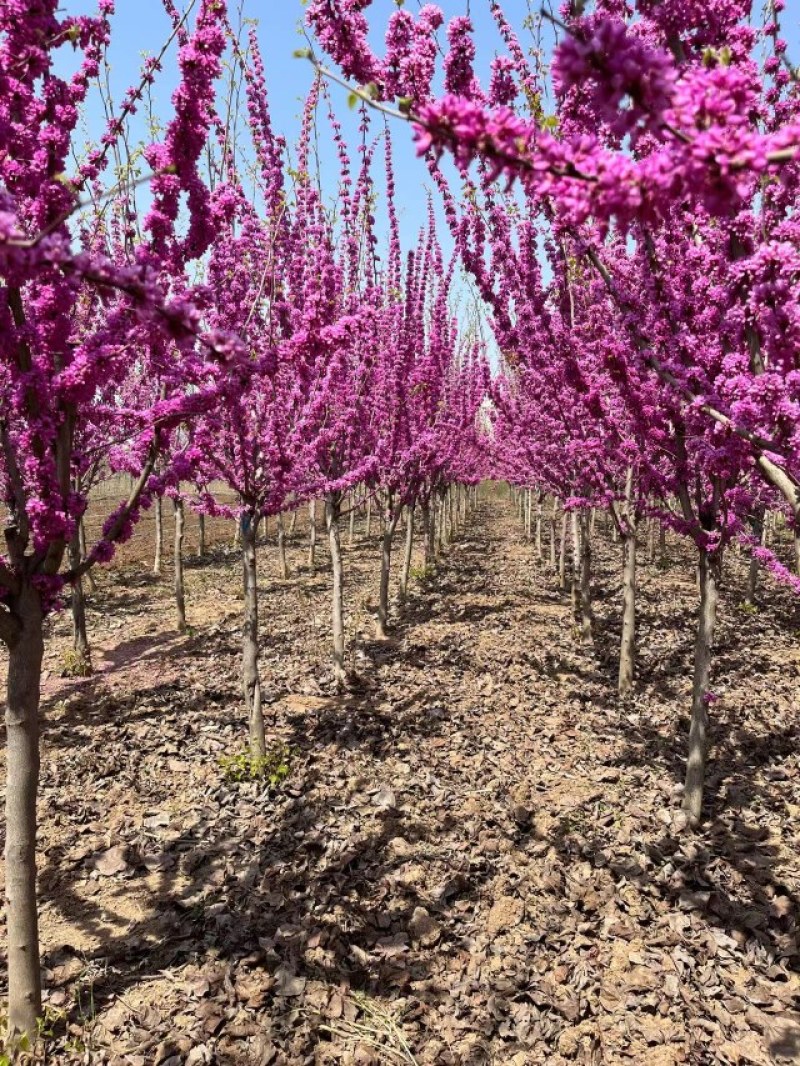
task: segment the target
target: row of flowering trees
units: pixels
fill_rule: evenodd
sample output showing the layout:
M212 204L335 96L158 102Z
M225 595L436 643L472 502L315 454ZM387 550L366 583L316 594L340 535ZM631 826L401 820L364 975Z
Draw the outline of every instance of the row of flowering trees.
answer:
M330 125L341 165L338 211L332 216L313 177L314 126L327 101L319 82L310 95L292 167L270 120L263 67L254 36L243 42L231 29L224 0L201 0L191 24L168 2L181 75L162 140L143 149L150 180L147 213L138 215L132 169L117 184L130 132L129 120L158 74L160 60L147 60L140 83L129 90L96 148L74 167L81 110L95 82L112 32L113 0L102 0L96 17L63 17L55 0L0 0L0 482L6 513L0 571L0 636L8 650L6 792L6 877L10 1037L35 1035L41 1004L36 895L36 802L39 765L39 701L45 620L74 586L79 610L81 579L130 535L142 509L170 494L180 517L184 485L194 483L207 513L227 509L214 495L221 483L234 491L243 552L245 599L243 678L253 750L263 752L265 740L258 671L258 606L255 556L259 521L305 500L324 499L333 559L334 663L338 682L343 679L342 581L338 525L345 492L389 493L392 533L401 507L423 502L454 476L472 476L487 371L480 347L462 342L447 306L453 271L445 266L432 226L404 260L398 232L388 137L375 136L363 115L359 164L353 170L344 137L332 115ZM133 476L130 496L106 518L98 542L80 547L81 520L95 479L117 469ZM382 259L376 217L375 158L383 140L390 237ZM236 99L243 80L250 148L244 150L218 102ZM60 51L74 49L80 65L71 80L55 72Z
M764 506L781 507L796 530L800 516L800 215L800 79L781 36L782 0L772 0L763 21L747 0L696 3L607 0L564 5L561 18L546 16L557 39L550 64L538 50L527 53L497 0L490 4L504 49L492 62L490 83L483 86L474 71L477 45L469 17L449 20L431 3L415 15L402 7L390 16L382 56L370 44L369 0L312 0L307 17L321 47L371 102L411 120L417 145L436 180L459 252L488 305L504 368L492 391L497 415L492 452L494 474L551 491L579 511L597 503L610 507L626 545L625 618L619 687L630 687L635 628L635 519L646 512L691 540L697 548L700 597L684 808L691 825L700 819L709 719L709 683L721 557L727 543L738 538L783 581L798 582L756 538ZM456 193L438 162L448 152L466 196Z

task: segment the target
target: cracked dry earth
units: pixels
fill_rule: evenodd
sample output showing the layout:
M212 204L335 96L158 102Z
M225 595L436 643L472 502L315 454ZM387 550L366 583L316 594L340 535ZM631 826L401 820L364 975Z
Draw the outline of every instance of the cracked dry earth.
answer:
M327 687L328 571L309 574L301 532L291 540L292 579L280 582L274 548L261 550L263 666L273 737L295 748L289 780L278 790L223 781L218 760L245 740L238 682L239 569L236 555L220 545L187 572L190 635L173 633L169 583L144 576L149 545L141 534L92 597L90 618L98 673L84 682L60 679L57 660L68 640L67 618L55 620L45 681L41 816L42 933L52 1062L136 1064L558 1064L567 1063L728 1064L800 1061L797 919L798 865L797 678L800 668L798 625L789 597L766 586L758 614L739 609L745 562L730 559L722 604L708 820L697 833L678 831L695 591L690 558L674 546L668 567L642 566L642 650L636 696L622 704L614 694L615 643L618 637L618 552L601 529L596 537L598 640L594 649L580 646L565 593L522 537L507 502L486 499L429 584L418 584L392 642L369 639L380 545L360 534L347 556L353 663L361 681L350 695L337 699Z

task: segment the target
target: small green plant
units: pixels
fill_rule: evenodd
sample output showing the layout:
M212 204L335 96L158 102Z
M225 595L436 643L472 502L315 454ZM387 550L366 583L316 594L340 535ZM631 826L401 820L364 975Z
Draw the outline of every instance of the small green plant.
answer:
M417 581L425 581L432 577L434 573L434 568L431 566L420 565L422 566L412 566L410 569L410 576Z
M289 776L293 759L299 753L285 744L277 744L266 752L263 756L257 755L248 750L232 755L224 755L220 757L219 763L225 778L228 782L235 783L250 781L263 781L273 788L279 787Z
M62 677L86 677L91 676L93 672L91 662L88 656L82 654L71 648L64 650L60 658L60 673Z
M737 609L741 611L743 614L754 615L758 614L758 607L753 603L744 601L737 605Z

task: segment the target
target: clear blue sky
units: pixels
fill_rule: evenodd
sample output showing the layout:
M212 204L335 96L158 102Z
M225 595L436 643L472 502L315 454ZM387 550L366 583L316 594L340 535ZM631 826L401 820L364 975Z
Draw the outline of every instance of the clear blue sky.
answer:
M244 17L256 20L267 73L268 91L275 125L291 146L297 135L302 102L314 77L310 63L293 57L294 51L306 44L299 30L305 10L302 0L243 0ZM143 54L158 52L172 29L160 0L116 0L110 53L113 95L118 102L127 87L137 81ZM393 132L400 216L404 247L408 247L427 218L426 189L431 184L425 165L415 157L409 127L400 124ZM485 0L438 0L447 17L465 13L469 5L482 43L478 72L484 74L500 43ZM153 91L163 116L169 116L169 97L176 84L175 56L176 48L174 42ZM375 0L370 11L371 20L378 29L374 45L382 51L380 37L390 12L396 9L392 0ZM332 85L331 92L339 114L349 131L354 131L356 118L348 111L346 91ZM99 100L93 100L89 109L86 126L92 139L104 128ZM527 13L527 0L506 0L505 11L519 29ZM70 14L93 12L93 0L63 0L61 9ZM334 194L338 171L332 154L325 153L331 165L328 177L330 195ZM237 0L228 0L233 22L237 6ZM418 6L417 0L406 0L411 11ZM177 0L177 6L183 10L184 2Z

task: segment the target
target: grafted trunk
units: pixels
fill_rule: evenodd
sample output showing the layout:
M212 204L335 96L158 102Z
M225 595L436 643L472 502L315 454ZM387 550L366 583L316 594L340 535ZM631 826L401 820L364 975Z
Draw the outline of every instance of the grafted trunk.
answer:
M206 538L205 515L202 513L198 513L198 557L203 558L206 553Z
M163 523L163 499L159 496L156 501L155 510L155 550L153 572L154 576L160 576L162 572L163 562L163 546L164 542Z
M39 725L38 718L43 650L43 616L39 593L26 580L11 607L19 625L19 630L9 648L6 712L6 849L6 926L8 953L8 1032L12 1041L23 1036L34 1038L41 1013L41 983L36 892L36 805L39 770Z
M709 723L708 694L717 609L719 558L700 548L698 569L700 589L700 602L695 647L694 671L691 719L683 805L691 826L698 826L701 817L708 746L708 729Z
M71 609L73 629L73 650L75 654L74 673L79 676L84 676L92 673L91 651L87 633L86 620L85 598L82 578L78 577L73 583L71 591ZM68 548L68 562L70 569L78 568L82 559L79 530L77 527Z
M315 560L317 537L317 523L316 500L311 500L309 504L309 552L308 563L311 570L315 569Z
M335 684L339 689L343 688L346 677L345 664L345 651L343 605L343 573L340 536L341 497L336 493L328 497L326 503L326 518L332 565L332 625L333 647L333 672Z
M258 641L259 637L257 562L256 545L257 539L258 517L251 512L243 514L239 523L241 534L243 569L244 614L242 656L242 673L245 704L248 716L250 753L257 758L266 755L266 740L258 662L259 656Z
M406 518L405 543L403 563L400 581L399 599L401 604L406 602L412 560L413 548L414 526L414 517L415 511L413 501L408 506Z
M402 506L394 507L393 493L389 492L387 506L387 517L382 538L381 565L378 608L376 632L378 639L385 639L388 635L389 590L393 541L402 510Z
M283 519L283 515L280 512L277 517L277 544L278 548L280 572L283 580L287 580L290 574L286 549L286 533Z
M632 689L635 664L636 638L636 553L637 547L635 530L629 518L623 541L623 611L618 683L618 690L621 695L627 694Z
M176 610L177 626L178 632L183 633L187 630L185 599L185 590L183 560L183 546L185 522L185 517L183 501L177 498L173 500L174 508L174 583Z
M580 516L580 615L581 631L584 639L589 641L593 640L594 624L591 590L591 549L590 516L588 511L582 510Z

